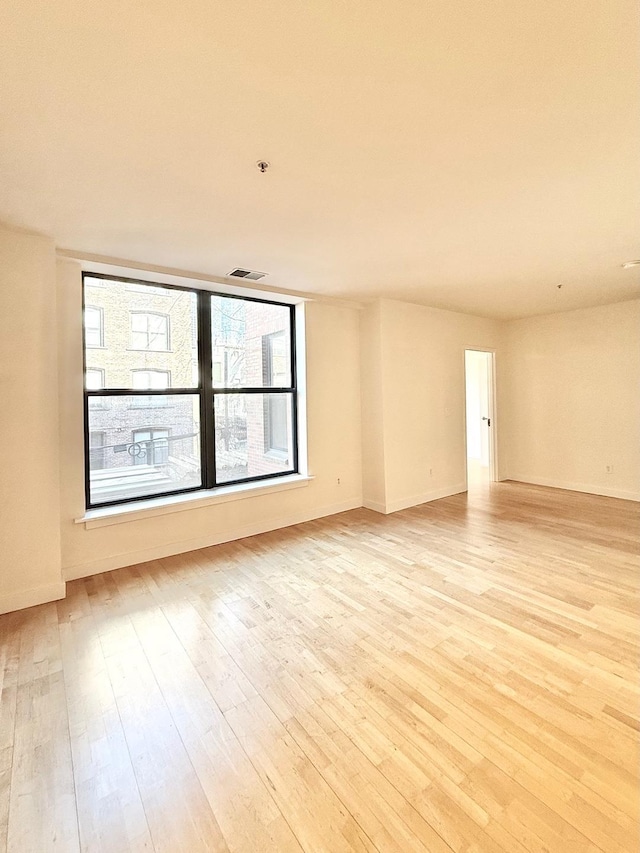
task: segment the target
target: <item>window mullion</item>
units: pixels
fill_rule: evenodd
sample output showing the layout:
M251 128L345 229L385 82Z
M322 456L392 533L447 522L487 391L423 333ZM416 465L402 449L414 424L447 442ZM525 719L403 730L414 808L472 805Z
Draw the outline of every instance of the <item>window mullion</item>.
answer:
M198 348L199 370L201 386L200 408L201 430L202 468L203 487L209 489L215 487L215 437L212 362L212 341L211 302L210 293L203 291L198 294L199 344Z

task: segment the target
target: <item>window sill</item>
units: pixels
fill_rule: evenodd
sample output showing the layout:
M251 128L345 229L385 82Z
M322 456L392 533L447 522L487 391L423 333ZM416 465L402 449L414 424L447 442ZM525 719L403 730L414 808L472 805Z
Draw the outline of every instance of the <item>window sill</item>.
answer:
M133 347L129 346L131 347L127 347L125 351L130 352L156 353L163 353L161 354L173 353L173 349L166 349L162 348L158 349L153 349L141 347ZM106 348L105 346L101 348Z
M281 450L272 449L265 451L264 458L271 460L279 462L286 462L290 455L288 450Z
M127 504L87 510L82 517L75 519L75 524L84 524L86 529L90 529L129 522L182 511L196 509L216 504L303 487L307 486L314 478L309 475L294 474L261 483L254 482L217 488L216 490L205 490L172 496L144 499Z

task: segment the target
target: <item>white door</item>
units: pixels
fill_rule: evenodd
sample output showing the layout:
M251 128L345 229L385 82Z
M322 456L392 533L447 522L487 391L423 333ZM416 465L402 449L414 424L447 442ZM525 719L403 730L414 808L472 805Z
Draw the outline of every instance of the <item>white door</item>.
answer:
M488 482L495 479L493 468L493 449L494 445L493 432L495 426L493 394L493 353L475 350L465 350L466 417L466 434L468 482Z

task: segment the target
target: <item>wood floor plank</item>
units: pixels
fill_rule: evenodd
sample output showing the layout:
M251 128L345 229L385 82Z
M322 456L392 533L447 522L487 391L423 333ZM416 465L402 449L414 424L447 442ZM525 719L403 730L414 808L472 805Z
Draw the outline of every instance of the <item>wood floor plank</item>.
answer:
M181 644L164 613L151 609L134 614L132 620L137 634L146 650L148 660L211 808L221 829L226 843L231 851L259 850L285 853L302 850L294 834L221 711L190 659L191 643Z
M129 613L136 611L136 589L131 589L131 598L121 601L116 580L107 576L94 579L93 607L103 616L97 619L98 633L125 736L155 850L190 853L210 851L228 853L228 847L204 793L130 619Z
M24 617L19 613L6 615L6 638L0 646L0 850L6 850L8 839L8 829L10 802L11 778L13 764L18 683L18 675L20 659L20 633L19 626Z
M84 584L71 584L66 599L58 603L62 657L65 677L81 849L98 853L140 853L154 849L115 697L109 676L97 628Z
M80 849L65 683L61 657L59 630L55 603L36 608L19 622L20 652L15 718L15 727L7 843L8 853L47 853L52 850L74 853Z
M506 482L385 516L361 510L73 582L66 601L0 617L0 852L119 853L129 851L281 851L482 853L633 853L639 848L640 685L637 680L640 546L639 504Z

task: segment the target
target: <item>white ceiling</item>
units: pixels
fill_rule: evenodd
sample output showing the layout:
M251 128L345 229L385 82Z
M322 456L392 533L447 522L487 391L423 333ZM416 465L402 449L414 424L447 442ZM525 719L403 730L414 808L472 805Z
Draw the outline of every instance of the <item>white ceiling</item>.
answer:
M360 299L379 295L495 317L514 317L639 297L640 269L624 271L620 263L640 256L640 99L637 3L633 0L202 0L3 0L0 17L0 220L51 235L60 247L220 276L239 265L269 272L268 285ZM272 163L263 176L254 164L263 157Z

